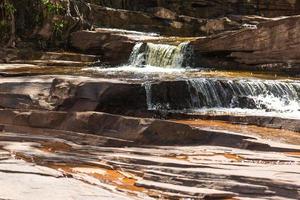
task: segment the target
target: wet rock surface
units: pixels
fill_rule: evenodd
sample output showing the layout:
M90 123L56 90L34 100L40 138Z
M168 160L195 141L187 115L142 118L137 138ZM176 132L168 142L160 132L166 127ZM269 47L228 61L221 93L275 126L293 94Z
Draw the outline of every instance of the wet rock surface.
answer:
M17 77L0 78L1 103L0 118L0 180L1 186L0 197L6 199L29 199L37 195L47 198L64 199L70 198L81 199L86 198L93 199L180 199L184 198L197 199L226 199L230 198L247 199L296 199L300 197L299 168L299 120L251 116L234 116L184 115L148 110L147 87L143 81L131 81L73 76L43 75L45 76ZM182 105L191 98L188 92L185 99L182 92L189 91L188 81L160 81L153 83L152 100L159 101L173 99L173 106ZM120 113L135 116L152 116L179 119L170 121L150 118L144 118L115 115ZM246 125L251 124L270 127L266 128ZM288 129L294 131L285 131L280 129ZM200 118L205 120L189 120ZM49 195L49 185L52 189ZM106 111L114 114L99 112Z
M299 127L298 118L283 117L271 115L265 115L260 114L249 116L245 115L223 114L196 113L186 114L177 111L181 109L188 109L194 106L207 106L209 101L215 105L214 101L218 102L222 100L222 105L235 106L231 102L236 92L244 88L231 89L227 85L227 80L204 79L204 84L212 82L218 86L222 86L218 89L220 97L216 98L216 94L202 93L205 89L196 91L196 87L191 87L189 81L182 80L176 81L160 81L152 83L150 88L148 83L107 79L69 76L61 75L46 75L44 76L22 77L16 77L2 78L0 82L0 108L5 109L51 110L71 112L86 111L97 111L134 116L147 117L172 118L184 118L219 119L235 123L243 123L289 130L295 131L299 132ZM246 98L238 95L239 101L235 100L239 108L250 108L254 107L253 98ZM271 81L272 88L278 90L278 87L290 87L289 85L285 86L283 81L276 84ZM223 87L227 90L226 95L222 96ZM214 96L214 100L208 99L209 95ZM289 91L294 93L294 90ZM214 89L211 91L218 91Z
M44 197L48 190L42 186L46 182L53 187L50 197L57 198L64 198L74 194L78 200L82 195L94 195L90 198L100 199L111 198L123 199L122 193L131 199L172 198L176 199L185 198L199 199L204 198L219 198L223 199L232 197L257 199L266 198L273 199L284 198L297 199L299 195L299 146L272 143L273 147L279 146L279 152L274 147L272 151L252 151L236 148L230 148L222 145L212 146L203 145L189 146L158 146L110 147L103 143L101 137L81 133L43 129L39 131L24 131L20 132L6 124L4 130L0 135L1 156L0 175L6 181L0 193L1 197L9 198L20 197L26 191L26 197L38 194ZM20 184L26 186L21 187L12 186L16 179L22 177ZM84 192L72 187L80 185ZM32 187L40 188L33 193ZM9 192L14 187L14 192Z

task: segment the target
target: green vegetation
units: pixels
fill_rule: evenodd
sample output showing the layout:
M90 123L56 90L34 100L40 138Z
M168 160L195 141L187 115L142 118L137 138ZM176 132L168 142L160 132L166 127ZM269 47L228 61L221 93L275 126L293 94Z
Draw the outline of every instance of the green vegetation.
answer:
M2 39L3 37L3 41L7 41L8 39L8 46L14 46L15 44L14 40L15 40L15 16L16 9L14 5L9 0L5 0L0 3L0 13L1 11L0 18L1 16L0 25L0 35Z
M0 28L1 46L5 45L9 47L14 47L17 40L30 40L30 38L37 38L32 42L37 42L37 44L43 43L52 46L59 45L63 43L67 43L68 36L71 32L82 28L84 12L87 7L85 1L69 0L6 0L2 0L0 3Z
M62 13L64 9L63 5L59 2L53 2L49 0L41 0L42 5L46 8L46 11L50 14L58 14L56 15L62 14Z

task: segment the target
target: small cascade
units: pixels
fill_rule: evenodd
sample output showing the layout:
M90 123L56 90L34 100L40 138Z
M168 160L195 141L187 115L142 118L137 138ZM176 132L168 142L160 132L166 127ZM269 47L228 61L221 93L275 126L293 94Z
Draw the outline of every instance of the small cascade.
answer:
M191 92L191 104L193 108L199 108L203 107L210 108L234 108L236 107L241 108L275 110L294 110L300 109L300 83L290 83L277 81L247 80L227 80L205 79L195 79L193 80L188 80L187 83L192 91Z
M259 80L255 79L251 80L231 80L211 78L199 78L185 81L179 81L177 85L171 86L167 88L158 84L150 86L147 86L147 94L151 94L151 97L148 97L148 101L149 109L160 108L171 110L185 109L189 110L196 109L223 108L230 109L234 108L262 110L269 112L300 112L300 82L290 82L271 80ZM163 98L158 95L163 91L168 93L168 96ZM182 88L175 92L169 92L177 88ZM186 84L183 88L182 84Z
M187 42L177 45L179 46L163 44L145 43L137 43L133 49L132 53L131 53L129 61L129 65L137 67L152 66L157 67L170 68L174 68L191 67L192 63L192 56L193 52L191 47L188 42Z
M144 85L146 93L146 98L148 110L154 110L154 108L152 102L152 96L151 92L152 94L151 87L151 83L147 82L145 83L144 84Z

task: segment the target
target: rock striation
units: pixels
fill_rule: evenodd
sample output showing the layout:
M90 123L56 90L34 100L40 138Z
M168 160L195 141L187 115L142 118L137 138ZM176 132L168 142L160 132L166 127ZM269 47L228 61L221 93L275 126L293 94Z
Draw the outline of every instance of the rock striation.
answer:
M202 56L200 62L202 67L209 67L233 69L262 70L270 71L287 72L294 75L299 73L299 56L298 52L299 46L299 32L300 16L294 16L292 17L287 17L259 24L257 29L247 30L243 30L227 34L220 35L213 37L199 39L198 41L192 42L196 51Z
M223 31L234 30L241 28L240 24L233 21L226 17L221 16L215 19L208 19L192 17L187 15L179 15L175 12L161 7L155 8L152 9L152 13L126 10L103 7L96 5L91 5L91 12L89 20L98 27L105 27L123 29L139 31L149 32L153 32L158 33L162 35L175 36L197 36L206 35L223 32Z
M273 17L285 15L292 15L299 14L299 1L297 0L289 1L291 0L276 0L278 1L270 0L263 1L257 0L188 0L184 1L178 0L150 0L146 3L142 0L115 0L117 1L99 0L100 5L110 7L122 9L133 10L141 10L146 11L150 8L157 7L164 7L182 15L187 15L195 17L204 18L210 18L232 14L237 15L261 15L269 17Z
M197 126L165 121L117 116L103 113L87 112L70 113L60 112L0 110L0 122L1 126L0 143L0 180L2 184L0 195L6 198L30 197L37 195L46 199L50 196L56 199L66 199L72 194L77 198L89 196L93 199L132 199L132 195L137 199L154 198L178 199L182 198L201 199L226 199L230 198L275 199L297 199L299 195L299 146L281 143L272 142L252 136L241 135L233 132L213 130ZM177 144L177 146L153 146L153 144ZM51 195L44 185L51 186ZM187 144L199 144L192 146Z

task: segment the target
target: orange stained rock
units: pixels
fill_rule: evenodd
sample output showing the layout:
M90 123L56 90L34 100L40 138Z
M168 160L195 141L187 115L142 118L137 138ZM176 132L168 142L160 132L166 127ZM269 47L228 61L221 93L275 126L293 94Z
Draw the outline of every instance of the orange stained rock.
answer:
M244 160L244 158L236 154L235 154L226 153L222 154L225 158L233 160L240 162Z
M300 152L287 152L286 154L288 155L300 157Z
M40 142L41 146L39 149L46 152L51 152L51 153L59 151L69 152L72 148L71 146L65 143L61 142L56 142L58 141L52 142L49 141L45 142Z
M127 190L135 192L142 192L146 190L144 188L135 186L135 184L137 180L132 176L127 176L117 170L105 170L105 173L103 174L95 173L91 173L92 176L103 181L110 183L114 185L119 189L123 190Z
M84 165L76 165L58 164L54 164L52 165L48 165L48 167L64 172L66 174L70 174L83 173L93 177L103 182L114 185L115 186L119 189L121 190L125 190L131 192L143 192L146 190L142 187L139 187L135 186L137 179L133 177L135 176L128 173L124 173L117 170L107 169L95 166ZM103 171L103 173L91 172L85 169L91 169L91 171L95 170L95 171L99 170Z
M240 162L246 159L244 158L243 157L236 154L226 153L213 153L211 154L203 154L187 155L178 155L166 156L166 158L168 158L180 160L189 161L190 156L192 159L192 157L194 158L198 156L205 156L209 157L218 155L223 156L228 159L233 160Z
M179 160L183 160L188 161L188 157L189 159L188 155L169 155L171 156L166 156L166 158L175 159Z

